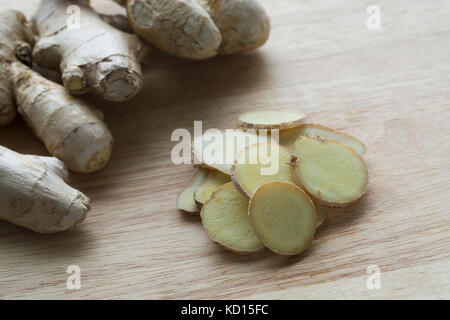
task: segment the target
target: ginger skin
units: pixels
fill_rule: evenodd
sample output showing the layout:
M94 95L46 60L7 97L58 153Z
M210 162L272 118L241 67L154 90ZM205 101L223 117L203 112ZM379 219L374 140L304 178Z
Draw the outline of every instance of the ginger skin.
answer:
M120 4L126 7L130 24L135 33L162 51L180 57L194 59L204 59L220 54L233 54L252 50L261 46L267 41L270 30L270 21L263 7L255 0L114 0Z
M105 22L109 24L115 28L120 30L126 33L133 33L133 31L126 16L120 14L110 15L105 14L97 13L100 18Z
M7 11L0 14L0 100L0 126L7 125L13 120L16 115L16 108L13 91L12 90L10 66L12 62L17 60L16 56L18 56L27 62L31 47L34 43L34 36L30 29L25 27L26 19L24 15L18 12Z
M68 177L68 170L61 161L53 157L45 157L19 154L0 145L0 219L5 220L33 231L40 233L55 233L74 227L85 219L87 213L90 209L90 200L85 195L66 184Z
M34 132L44 143L49 153L63 161L71 170L82 173L97 171L103 167L109 159L112 151L113 139L109 130L101 118L99 111L96 111L84 102L68 94L62 86L44 78L20 62L18 58L25 61L31 61L31 32L22 13L11 10L0 12L0 82L2 86L0 92L5 99L2 108L9 117L13 117L17 104L19 112Z
M33 58L40 66L61 71L63 83L69 93L75 95L93 91L109 101L122 101L130 99L141 89L143 82L140 63L148 52L148 47L135 35L123 32L103 21L85 1L53 0L42 0L39 7L32 20L35 31L39 34L40 38L33 50ZM79 29L71 19L71 15L66 12L69 7L75 5L80 8Z

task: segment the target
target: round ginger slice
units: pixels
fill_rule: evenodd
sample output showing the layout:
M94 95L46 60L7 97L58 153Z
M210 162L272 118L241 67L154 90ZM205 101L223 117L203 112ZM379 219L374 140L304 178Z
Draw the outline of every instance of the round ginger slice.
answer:
M177 199L177 208L187 213L198 213L198 208L194 197L194 193L197 188L207 177L209 173L209 170L205 168L196 168L188 184L179 195Z
M231 168L241 150L243 150L246 146L258 142L259 136L254 132L245 132L242 130L231 130L229 129L225 131L208 131L198 137L194 138L193 151L195 162L199 164L199 166L220 171L225 174L230 175L231 173Z
M251 253L259 251L263 249L264 245L257 236L248 216L248 206L249 200L236 189L231 181L217 189L203 206L201 212L202 223L210 238L224 248L231 251L241 253Z
M210 197L213 192L218 188L226 183L231 182L230 176L216 170L212 170L209 174L207 178L198 186L194 193L195 201L200 208Z
M341 142L346 145L354 149L359 155L363 156L366 150L365 144L356 138L341 132L336 131L330 128L321 125L308 123L306 124L302 124L301 126L287 130L280 131L279 136L279 144L287 148L291 148L299 136L306 136L317 137L322 139L331 140L335 140Z
M284 255L295 255L304 251L311 243L314 237L316 229L317 219L315 208L312 201L303 190L289 182L271 182L262 186L255 192L250 201L249 210L250 218L257 234L263 243L273 252Z
M328 210L330 210L331 209L321 204L319 204L315 203L316 212L317 216L317 220L316 227L318 227L322 225L325 221L328 216Z
M295 184L295 181L292 177L290 165L291 154L289 150L276 144L260 143L249 146L240 153L235 164L232 168L232 179L237 189L250 198L259 187L266 183L274 181L286 181Z
M293 152L291 163L293 175L300 187L321 204L332 207L344 207L358 200L366 191L368 180L368 174L366 166L360 155L353 149L340 142L332 140L326 140L312 137L302 136L297 139L292 148Z
M259 111L253 111L242 114L238 119L238 127L244 129L286 129L296 127L300 125L305 117L305 115L301 113L288 112L280 111L275 111L261 110Z

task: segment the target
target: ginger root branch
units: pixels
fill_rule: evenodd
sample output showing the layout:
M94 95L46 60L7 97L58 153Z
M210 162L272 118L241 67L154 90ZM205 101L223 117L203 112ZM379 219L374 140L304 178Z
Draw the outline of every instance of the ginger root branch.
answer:
M148 52L148 48L137 36L120 31L106 22L88 5L81 1L57 0L43 0L33 18L34 29L39 33L40 39L33 50L33 58L40 66L55 69L60 69L65 87L72 94L82 94L88 91L93 91L109 101L123 101L131 98L141 89L143 82L140 63ZM80 21L69 21L69 16L65 11L72 5L77 5L80 9Z
M20 113L34 132L44 143L50 154L64 161L71 170L82 173L96 171L102 168L108 161L112 150L113 139L111 134L97 111L84 102L68 94L62 86L44 78L20 62L18 58L25 59L29 54L33 40L30 36L31 32L22 13L16 11L8 10L0 13L0 63L1 67L0 80L0 120L5 124L12 119L16 111L16 104Z
M0 219L7 221L39 233L51 233L63 231L74 227L85 219L87 213L90 209L90 200L83 194L67 184L68 174L67 169L61 161L53 157L45 157L19 154L0 145Z
M135 33L162 51L180 57L194 59L205 59L220 54L232 54L252 50L261 46L267 41L270 30L270 21L263 7L255 0L114 0L126 8L130 24Z

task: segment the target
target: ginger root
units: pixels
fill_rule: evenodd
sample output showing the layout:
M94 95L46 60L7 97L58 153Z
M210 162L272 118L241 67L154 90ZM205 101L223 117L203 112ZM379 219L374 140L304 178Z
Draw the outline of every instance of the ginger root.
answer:
M64 85L70 94L81 94L87 91L92 90L107 100L116 101L123 101L131 98L141 89L143 82L140 63L149 50L137 36L120 31L104 21L84 1L54 0L42 0L38 9L33 18L33 25L40 38L33 50L33 58L40 66L53 69L60 69ZM80 17L78 27L75 20L71 25L66 10L72 5L77 5L80 9Z
M90 201L85 195L66 184L68 177L68 170L61 161L53 157L45 157L19 154L0 145L0 219L7 221L39 233L51 233L63 231L67 229L72 228L85 219L87 213L90 209Z
M14 11L5 11L0 14L0 126L7 125L13 120L17 113L15 104L14 95L11 84L11 77L10 66L11 62L17 60L16 56L21 58L25 63L30 58L28 53L31 51L31 47L34 43L34 36L30 29L24 26L27 22L25 17L22 13Z
M255 0L114 0L120 4L126 6L129 21L134 32L162 51L180 57L194 59L205 59L219 54L232 54L252 50L262 46L268 39L270 28L270 21L263 7Z
M64 161L68 168L74 171L83 173L96 171L102 168L109 160L112 149L113 139L109 130L96 111L84 102L69 95L63 87L44 78L20 62L18 58L27 61L31 61L31 32L22 13L16 11L8 10L0 13L0 63L2 67L0 75L1 90L4 112L9 118L15 114L15 100L19 112L34 132L44 143L50 154Z
M126 16L120 14L110 15L97 13L100 18L105 22L109 24L115 28L127 33L133 33L133 31L130 25Z

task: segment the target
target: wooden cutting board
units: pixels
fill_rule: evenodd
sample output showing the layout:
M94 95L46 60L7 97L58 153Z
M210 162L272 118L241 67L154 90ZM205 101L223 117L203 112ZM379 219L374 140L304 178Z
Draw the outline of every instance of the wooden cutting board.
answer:
M425 1L415 0L340 1L322 0L261 0L272 18L272 32L269 42L262 48L252 53L194 62L154 54L145 67L145 88L134 100L122 104L108 103L95 98L88 98L104 110L107 122L115 138L113 158L104 170L90 175L71 175L72 183L91 198L93 206L88 218L77 230L54 235L39 235L0 221L0 298L144 298L148 299L211 298L308 298L362 299L383 298L450 298L450 128L450 3L446 0ZM281 257L268 252L247 256L224 252L211 242L202 228L200 219L182 214L175 209L176 198L192 173L192 166L177 166L171 163L171 132L178 128L193 129L193 120L202 120L204 128L233 128L240 112L262 108L306 112L310 121L330 126L361 138L369 146L366 156L370 177L369 192L354 211L332 215L319 231L311 249L297 257ZM23 153L46 154L44 147L32 134L20 118L11 125L0 129L0 144ZM72 291L66 288L67 267L75 264L81 268L81 289ZM38 0L18 1L0 0L0 8L10 7L23 10L29 17L36 7ZM366 10L372 3L381 7L381 30L369 30L366 25L369 15ZM97 9L119 13L118 7L105 0L93 2ZM378 275L371 273L380 270L380 289L375 286Z

